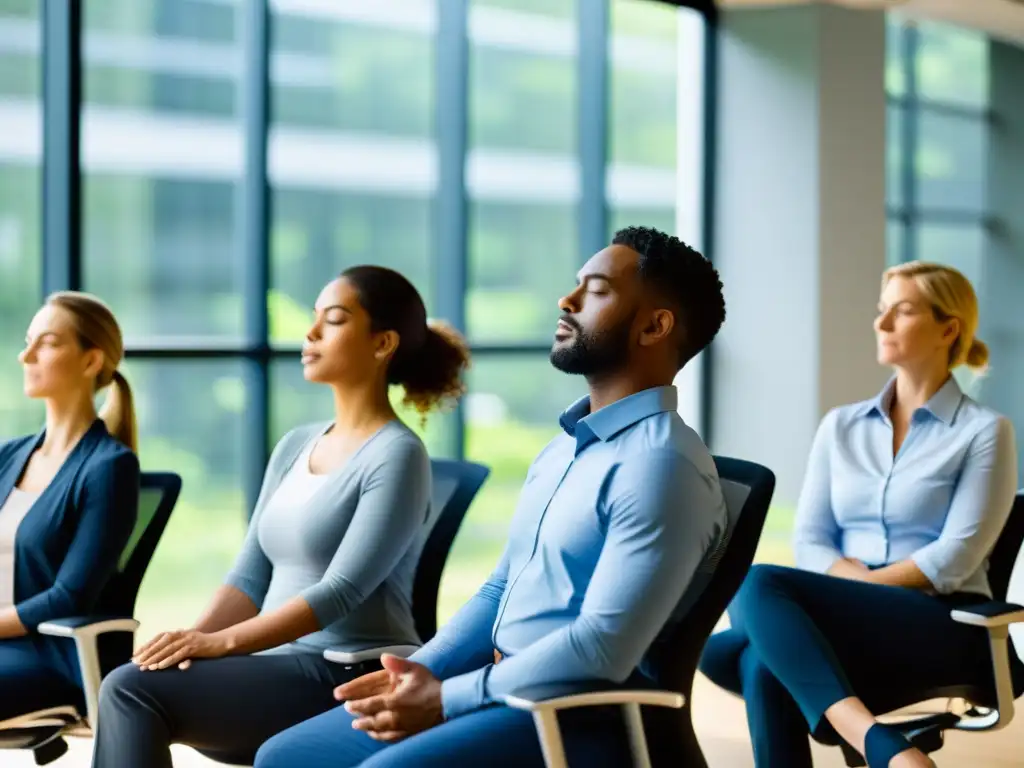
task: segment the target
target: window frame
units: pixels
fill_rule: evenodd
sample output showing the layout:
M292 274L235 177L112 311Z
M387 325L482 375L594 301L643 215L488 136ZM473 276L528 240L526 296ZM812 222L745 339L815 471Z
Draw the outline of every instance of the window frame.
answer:
M245 452L242 481L249 515L255 504L270 451L272 361L295 357L298 347L271 343L267 297L270 286L270 229L272 218L267 149L272 97L270 67L273 16L269 0L260 0L239 5L243 71L240 87L244 154L243 179L238 186L240 227L237 245L244 252L243 335L238 344L192 339L155 340L125 350L128 360L242 359L246 364ZM42 18L43 118L43 297L56 290L83 290L81 119L84 75L82 3L75 0L52 0ZM437 94L435 118L439 176L434 223L436 313L465 333L468 284L468 198L465 177L469 99L469 0L437 0L435 83ZM580 263L605 241L609 215L607 199L610 4L577 1L576 24L580 54L577 58L577 157L582 179L579 207ZM703 96L705 145L702 187L707 201L702 212L704 252L712 259L714 95L717 16L712 0L649 0L695 10L704 16L705 39ZM474 358L527 354L548 356L549 342L531 343L471 345ZM461 404L455 411L455 429L444 453L455 458L465 458L466 417ZM712 365L701 365L701 421L708 441Z

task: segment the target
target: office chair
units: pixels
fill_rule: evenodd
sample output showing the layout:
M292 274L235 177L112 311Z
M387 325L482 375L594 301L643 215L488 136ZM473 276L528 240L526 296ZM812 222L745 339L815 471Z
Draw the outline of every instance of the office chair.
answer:
M1024 499L1022 491L1017 494L1007 522L989 557L988 577L993 596L992 601L953 610L950 615L955 621L987 630L992 656L994 686L990 688L968 684L935 688L925 692L916 700L899 703L893 710L933 699L963 699L971 705L963 715L946 712L913 717L894 723L916 747L926 754L940 750L944 743L944 732L950 729L973 732L995 731L1007 726L1014 716L1014 700L1024 692L1024 663L1009 656L1015 652L1008 641L1010 624L1024 622ZM829 728L815 737L819 742L842 749L847 766L857 768L866 765L865 758ZM1024 653L1024 634L1015 650Z
M86 705L85 714L73 703L26 713L0 722L0 749L33 749L37 765L46 765L60 758L68 749L64 735L88 735L96 724L100 683L105 674L131 659L135 631L139 622L132 618L140 585L179 496L182 482L176 473L145 473L141 474L137 522L127 545L121 555L116 572L101 594L94 614L53 620L39 624L39 634L72 639L76 646Z
M489 474L489 468L480 464L461 461L432 459L432 507L440 511L421 553L415 574L412 599L412 610L417 632L421 641L426 644L437 632L437 599L442 573L455 538L471 503ZM378 657L384 653L406 657L419 649L419 645L398 645L353 652L331 649L324 652L324 657L330 661L352 666Z
M731 458L715 457L728 512L728 527L723 541L705 567L713 573L706 587L674 629L654 644L647 654L665 690L615 690L606 682L546 686L541 689L519 691L503 700L504 705L532 712L547 768L568 768L557 720L557 712L584 706L622 706L635 765L644 768L669 766L708 767L694 732L689 703L693 680L704 645L744 579L752 563L774 491L776 477L769 469L753 463Z

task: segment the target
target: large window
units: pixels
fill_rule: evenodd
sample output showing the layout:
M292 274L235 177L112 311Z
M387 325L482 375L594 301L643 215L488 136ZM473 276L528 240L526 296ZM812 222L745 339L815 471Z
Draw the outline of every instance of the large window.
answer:
M965 274L981 296L985 290L984 255L988 227L986 201L987 142L990 129L988 85L989 75L988 40L978 32L935 23L903 21L890 15L888 29L889 60L887 81L889 102L888 149L888 259L891 264L917 259L949 264ZM977 384L964 369L956 374L972 394L979 395Z
M980 33L933 23L901 21L898 16L890 16L888 26L887 90L889 99L887 145L887 198L890 223L889 260L892 264L913 259L948 261L976 280L984 239L978 234L985 224L986 142L990 124L988 113L988 42Z
M981 33L932 23L903 23L893 16L889 29L889 196L888 258L892 264L916 258L948 264L963 272L974 285L980 304L979 337L989 345L991 368L982 378L974 377L964 368L955 373L968 393L1012 419L1018 435L1024 434L1024 410L1019 392L1024 355L1015 314L1020 288L1003 274L992 257L1002 236L987 195L991 164L989 143L998 131L1007 134L990 99L990 42Z
M461 457L486 463L492 471L460 533L442 588L441 619L448 617L484 580L498 558L528 465L556 431L559 412L585 391L584 381L557 373L548 361L558 302L595 246L624 224L654 224L701 246L704 18L700 13L655 0L380 0L84 0L79 30L81 98L41 87L47 33L36 0L0 0L0 429L5 437L38 428L40 412L23 406L15 354L45 287L89 290L109 302L123 326L129 351L125 371L136 393L143 467L181 473L184 492L143 586L139 607L143 635L193 622L236 555L270 448L297 424L331 418L331 397L303 380L297 356L319 289L346 267L367 262L399 269L421 290L431 316L457 323L474 346L469 392L458 411L420 420L402 411L436 457ZM82 234L41 253L43 207L41 114L45 94L70 147L77 140L79 166L67 170L80 184L80 203L50 222ZM681 411L698 426L700 385L691 371Z
M82 287L107 301L118 316L129 348L180 352L212 344L239 345L243 334L243 266L238 241L237 189L242 175L242 129L239 119L239 14L232 3L191 0L90 0L83 5L82 216ZM245 412L249 402L242 358L162 360L130 359L124 369L136 393L142 469L175 471L183 477L183 493L144 582L139 601L140 638L159 630L190 625L228 570L245 530L245 501L242 480Z
M0 341L0 440L38 429L41 411L35 406L27 407L22 394L22 376L16 360L26 328L38 304L41 288L41 160L42 156L41 111L41 44L40 5L34 0L0 0L0 327L3 331Z

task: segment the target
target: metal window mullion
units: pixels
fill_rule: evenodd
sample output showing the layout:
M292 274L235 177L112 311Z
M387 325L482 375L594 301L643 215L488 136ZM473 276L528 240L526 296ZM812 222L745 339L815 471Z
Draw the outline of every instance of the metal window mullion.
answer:
M902 131L899 140L902 147L900 177L902 206L906 216L900 261L905 263L915 259L917 250L916 244L917 196L916 160L919 137L918 98L916 63L919 38L916 26L908 25L903 29L901 52L904 74L906 106L904 108Z
M704 201L702 211L702 237L704 256L714 264L716 181L718 74L718 14L713 4L704 10L705 18L704 42L703 129L702 141L703 145L702 192ZM711 446L714 438L713 408L714 386L714 342L703 351L700 381L700 424L704 444Z
M267 300L270 278L269 226L270 206L267 164L267 136L269 123L270 81L269 77L270 13L267 0L252 0L239 6L242 49L241 109L244 153L243 177L238 184L239 258L244 270L243 300L244 310L244 336L247 344L261 353L246 358L245 373L247 400L244 424L243 477L248 515L255 507L269 453L270 388L269 351L269 321Z
M435 124L438 159L438 185L435 198L434 285L437 313L465 334L469 332L466 326L466 304L469 287L468 210L465 170L468 136L469 82L468 0L439 0L435 51L436 109ZM465 458L465 409L460 401L454 412L454 425L445 452L459 459Z
M609 140L609 83L610 1L577 0L578 44L577 74L578 82L577 147L580 176L580 195L578 215L580 264L604 247L608 240L608 212L606 175Z
M56 290L80 290L82 286L81 253L80 116L82 69L81 44L82 4L77 0L45 0L42 17L43 59L43 110L42 261L42 284L44 296Z

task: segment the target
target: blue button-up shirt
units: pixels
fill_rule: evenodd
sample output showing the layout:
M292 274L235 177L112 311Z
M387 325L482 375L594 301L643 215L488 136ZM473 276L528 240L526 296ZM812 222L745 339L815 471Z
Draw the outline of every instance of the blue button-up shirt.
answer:
M449 718L478 708L520 688L546 683L598 679L623 681L635 670L660 632L688 608L707 582L708 561L727 529L726 509L714 462L700 438L678 415L675 387L645 390L592 413L586 397L572 406L561 416L562 433L548 444L530 467L511 526L507 546L495 571L480 590L438 634L411 658L426 665L441 680L445 715ZM505 656L499 664L492 664L495 647Z
M1017 486L1017 456L1012 425L1007 419L964 395L952 376L933 397L912 414L909 430L897 454L893 456L893 426L889 415L895 384L894 379L872 400L833 409L823 420L813 443L797 513L794 545L797 567L823 573L842 557L856 558L870 566L881 566L911 558L940 594L962 591L992 596L986 574L988 556L1008 518Z

